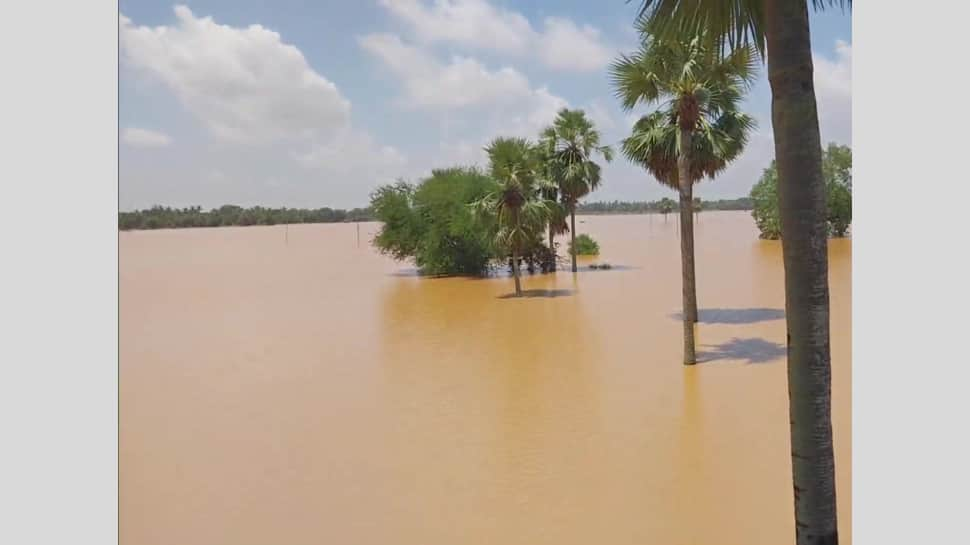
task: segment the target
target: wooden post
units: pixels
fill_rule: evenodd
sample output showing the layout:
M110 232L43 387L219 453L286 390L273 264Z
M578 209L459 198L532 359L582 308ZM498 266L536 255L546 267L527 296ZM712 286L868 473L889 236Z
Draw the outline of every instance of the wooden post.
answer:
M359 238L360 233L359 228L359 222L360 221L356 222L356 244L359 249Z

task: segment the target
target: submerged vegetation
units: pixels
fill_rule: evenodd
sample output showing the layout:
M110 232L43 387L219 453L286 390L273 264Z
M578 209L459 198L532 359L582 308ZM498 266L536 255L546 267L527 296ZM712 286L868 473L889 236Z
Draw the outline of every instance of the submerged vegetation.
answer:
M767 66L772 98L772 127L777 164L779 231L782 240L785 278L789 412L795 539L797 545L837 545L838 533L831 413L831 360L827 241L829 225L816 93L814 86L808 0L757 2L737 0L642 0L638 18L647 34L664 39L702 37L721 57L740 47L754 47ZM851 6L851 0L811 0L815 11L834 6Z
M466 274L483 275L493 266L508 264L513 276L516 296L522 294L520 275L522 265L530 272L555 270L558 259L554 235L570 232L576 240L575 215L580 199L596 188L601 182L600 166L592 160L594 153L609 161L612 157L611 148L599 144L599 133L582 110L561 109L553 124L542 131L537 141L521 138L496 137L486 148L489 163L486 171L473 167L459 167L434 171L431 176L414 185L404 182L380 187L372 194L370 208L382 226L373 243L378 250L397 259L413 259L422 273L433 275Z
M416 185L403 182L378 188L371 197L371 208L376 219L384 223L372 242L382 253L400 260L411 258L424 273L432 275L453 274L483 275L495 254L493 235L495 226L474 215L468 204L485 196L491 189L491 179L477 168L453 168L434 171L431 176Z
M714 178L741 154L755 125L753 118L740 111L740 104L747 89L757 75L757 52L750 46L732 48L722 56L716 54L717 47L705 40L703 32L662 37L652 34L644 21L637 23L641 42L635 53L621 55L612 65L610 71L615 93L624 109L630 111L640 105L658 105L658 109L641 117L634 125L632 134L622 141L622 153L632 162L644 168L661 184L677 191L679 200L683 293L684 345L684 364L696 363L693 323L698 321L695 278L693 223L693 186L704 178ZM661 211L666 214L673 206L665 202Z
M148 209L119 213L119 229L124 230L182 228L199 227L238 226L309 223L326 223L364 221L370 221L373 217L370 208L346 210L326 208L315 209L267 208L258 206L247 208L231 205L225 205L206 211L199 207L176 208L157 206Z
M851 147L830 143L822 155L826 199L825 218L828 235L834 237L845 237L852 222L852 181L851 166L852 160ZM751 198L754 204L752 215L760 232L760 237L766 239L777 239L781 237L781 217L779 209L778 184L778 169L774 160L769 167L765 169L761 177L751 190Z
M593 238L586 234L579 234L570 244L569 250L571 255L576 255L595 256L599 254L599 245Z

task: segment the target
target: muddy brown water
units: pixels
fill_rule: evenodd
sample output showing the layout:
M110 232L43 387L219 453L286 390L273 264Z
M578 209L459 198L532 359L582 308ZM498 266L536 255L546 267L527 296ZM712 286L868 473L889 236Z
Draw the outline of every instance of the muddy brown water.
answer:
M680 265L676 216L599 216L578 218L577 230L594 236L612 270L584 270L524 277L528 298L507 299L512 279L418 278L409 266L378 255L366 243L379 225L361 223L359 248L354 224L306 225L283 226L125 232L120 235L120 533L122 545L406 544L774 544L794 542L788 428L782 259L779 242L761 241L747 212L703 212L696 227L700 365L688 368L681 365ZM834 421L841 541L850 543L851 240L830 242Z

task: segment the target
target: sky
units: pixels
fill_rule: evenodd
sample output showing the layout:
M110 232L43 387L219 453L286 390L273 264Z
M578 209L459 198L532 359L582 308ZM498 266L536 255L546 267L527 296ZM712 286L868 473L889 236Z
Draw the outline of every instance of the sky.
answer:
M369 195L377 186L400 179L418 181L434 168L485 163L483 145L496 136L535 137L563 107L584 108L608 144L616 145L648 107L623 112L607 79L609 62L638 45L633 23L639 3L620 0L384 0L306 1L204 0L179 2L119 1L119 198L122 211L157 205L215 207L220 205L354 208L367 205ZM812 15L811 27L822 142L851 143L851 14L832 9ZM770 91L763 66L758 81L751 89L743 107L759 124L744 154L714 180L703 180L694 189L702 200L745 196L773 157L770 118ZM653 200L674 194L619 154L603 171L603 185L586 200Z

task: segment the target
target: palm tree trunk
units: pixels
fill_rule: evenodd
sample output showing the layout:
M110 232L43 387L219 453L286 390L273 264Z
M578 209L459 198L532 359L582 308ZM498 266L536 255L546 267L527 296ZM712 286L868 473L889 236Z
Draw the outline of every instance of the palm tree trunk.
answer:
M512 253L512 263L513 273L515 288L515 292L517 297L521 297L522 293L520 281L519 260L517 249L513 248Z
M577 258L575 218L575 206L574 204L570 206L571 222L571 238L572 246L571 244L572 264L572 272L577 272Z
M684 323L684 365L691 365L696 362L694 335L694 325L697 320L696 298L694 276L693 230L692 199L692 186L689 174L689 159L688 152L691 148L691 131L687 129L681 129L681 151L678 158L678 171L680 210L680 234L682 261L682 288L683 306L682 311Z
M557 266L556 259L557 257L555 252L554 243L554 227L550 221L548 236L549 236L549 248L552 254L552 260L550 265L552 271L555 271Z
M820 136L814 87L807 0L768 0L765 12L769 79L772 92L772 120L778 172L779 201L785 280L791 446L796 538L797 545L837 545L838 536L831 412L831 374L829 325L829 297L827 267L827 236L825 224L825 190L822 173Z

